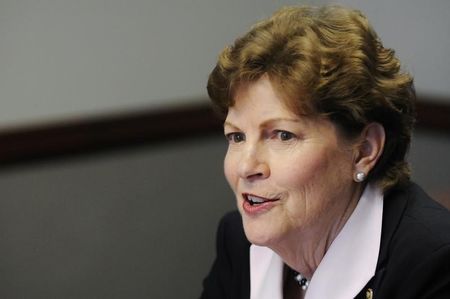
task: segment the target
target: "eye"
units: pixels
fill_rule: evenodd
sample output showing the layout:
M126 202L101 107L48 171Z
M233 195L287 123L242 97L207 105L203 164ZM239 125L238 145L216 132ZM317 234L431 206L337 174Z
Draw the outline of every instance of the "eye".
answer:
M227 139L230 143L239 143L245 141L245 134L237 132L233 132L225 135Z
M279 130L276 132L276 136L282 141L287 141L295 138L296 137L295 134L292 133L287 131Z

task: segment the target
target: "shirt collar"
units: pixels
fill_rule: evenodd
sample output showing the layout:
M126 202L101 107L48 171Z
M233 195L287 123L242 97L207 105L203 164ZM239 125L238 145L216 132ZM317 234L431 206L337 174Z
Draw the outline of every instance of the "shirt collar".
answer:
M375 272L379 253L380 244L383 207L383 196L381 190L375 186L368 184L363 193L354 211L331 245L314 273L307 290L305 299L317 299L326 298L343 299L354 298L373 276ZM282 299L283 275L283 260L269 248L255 245L250 246L250 281L251 299Z

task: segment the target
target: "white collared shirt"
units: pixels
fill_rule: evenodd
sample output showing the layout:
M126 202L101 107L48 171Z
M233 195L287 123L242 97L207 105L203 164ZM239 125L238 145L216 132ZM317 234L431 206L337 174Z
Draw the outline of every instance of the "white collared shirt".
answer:
M376 268L380 247L383 207L383 197L381 189L369 184L365 189L354 211L327 251L313 275L306 292L305 299L321 299L325 298L344 299L354 298L374 275ZM271 248L254 245L250 245L250 299L283 299L283 261Z

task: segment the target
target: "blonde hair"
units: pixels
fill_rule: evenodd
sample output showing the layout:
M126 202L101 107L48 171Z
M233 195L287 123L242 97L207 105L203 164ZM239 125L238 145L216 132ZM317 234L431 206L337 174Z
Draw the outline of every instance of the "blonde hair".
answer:
M267 75L279 93L286 100L286 104L300 114L325 116L337 126L346 138L356 137L369 122L377 122L384 126L386 134L386 142L382 156L367 178L377 182L386 191L396 185L408 181L410 176L409 165L404 159L410 143L415 114L414 109L415 94L412 76L401 71L399 61L392 50L384 47L364 15L359 11L337 6L312 7L308 6L283 7L271 17L254 25L250 31L223 50L214 69L210 75L207 86L208 93L217 110L224 115L233 104L234 92L243 84L256 81L263 75Z

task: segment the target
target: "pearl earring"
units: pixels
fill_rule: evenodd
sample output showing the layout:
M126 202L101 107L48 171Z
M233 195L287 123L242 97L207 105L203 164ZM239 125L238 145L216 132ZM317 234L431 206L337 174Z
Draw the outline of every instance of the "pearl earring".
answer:
M355 181L358 182L363 182L365 180L366 176L366 174L365 173L360 171L361 172L357 172L355 177Z

